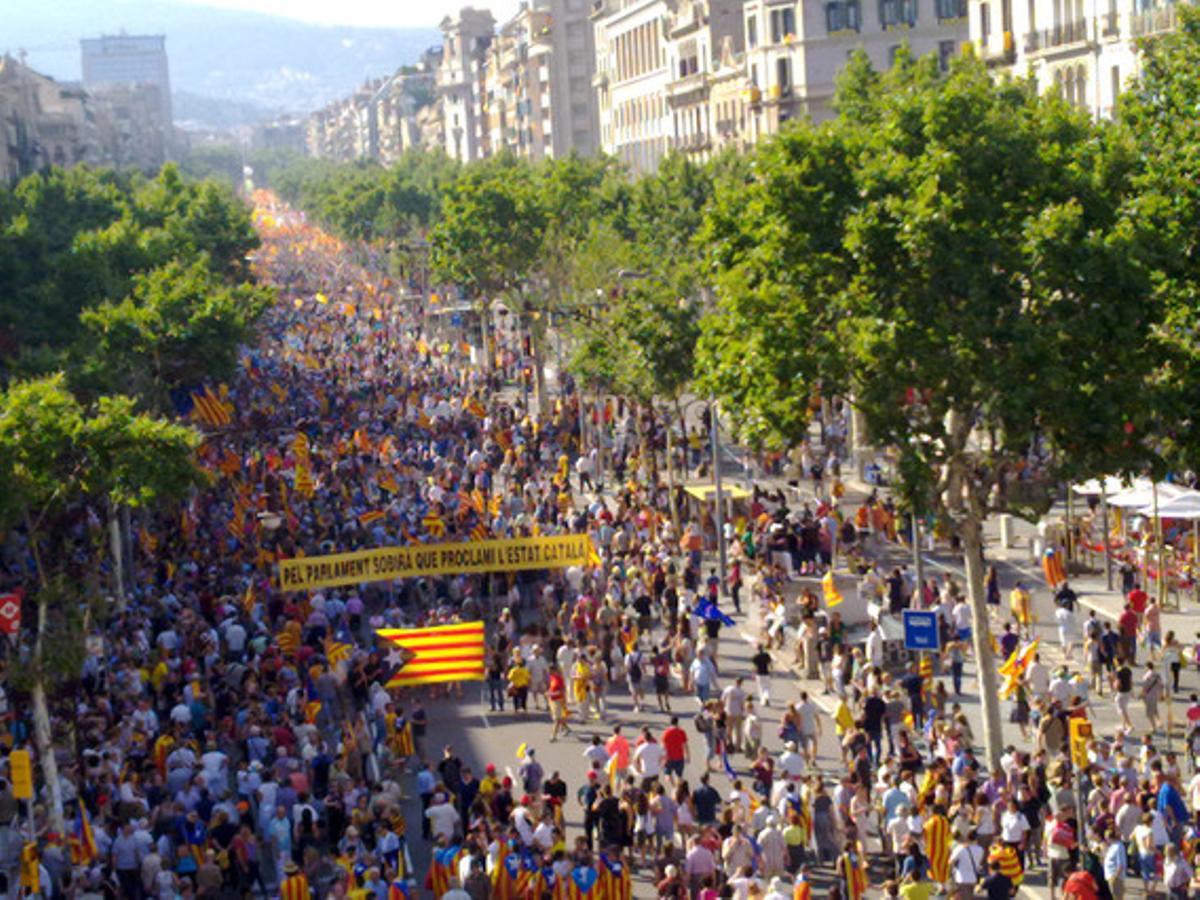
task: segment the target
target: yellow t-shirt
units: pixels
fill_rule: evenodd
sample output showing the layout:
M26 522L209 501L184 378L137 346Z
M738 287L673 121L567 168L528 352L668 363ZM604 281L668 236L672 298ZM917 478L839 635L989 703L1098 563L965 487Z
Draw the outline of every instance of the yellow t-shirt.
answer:
M531 678L529 671L522 665L515 665L508 672L507 677L511 686L518 688L526 687L530 684Z
M929 900L931 893L931 884L927 882L913 882L907 884L901 885L899 890L900 896L906 900Z

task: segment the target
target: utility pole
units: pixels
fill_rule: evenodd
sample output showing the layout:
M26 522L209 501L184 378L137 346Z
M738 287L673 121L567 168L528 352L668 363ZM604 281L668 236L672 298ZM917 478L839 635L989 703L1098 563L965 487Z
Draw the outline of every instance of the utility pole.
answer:
M720 591L723 596L726 589L727 554L724 536L724 499L720 467L720 442L717 406L715 398L710 397L709 409L710 413L709 419L713 464L714 486L714 500L716 509L715 522L717 533L718 556L719 562Z

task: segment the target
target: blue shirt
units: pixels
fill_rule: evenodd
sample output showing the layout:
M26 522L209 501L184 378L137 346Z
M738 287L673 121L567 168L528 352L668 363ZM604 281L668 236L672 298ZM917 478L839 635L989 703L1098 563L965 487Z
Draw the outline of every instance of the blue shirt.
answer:
M1157 809L1165 814L1169 812L1172 819L1177 823L1185 823L1189 821L1189 814L1181 796L1177 789L1169 782L1164 782L1159 792L1157 800Z

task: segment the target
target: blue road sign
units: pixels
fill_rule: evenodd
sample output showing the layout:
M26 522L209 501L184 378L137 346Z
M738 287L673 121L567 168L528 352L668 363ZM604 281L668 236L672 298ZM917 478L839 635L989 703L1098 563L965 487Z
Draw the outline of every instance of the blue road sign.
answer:
M930 651L935 651L939 649L939 633L936 613L931 611L904 610L902 614L904 630L904 645L907 650Z

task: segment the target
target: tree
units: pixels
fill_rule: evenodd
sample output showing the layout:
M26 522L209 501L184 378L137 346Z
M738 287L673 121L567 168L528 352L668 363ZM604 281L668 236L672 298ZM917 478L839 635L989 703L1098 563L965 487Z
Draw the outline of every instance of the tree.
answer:
M1136 162L1132 191L1123 210L1127 227L1136 235L1139 258L1149 271L1165 309L1163 326L1157 333L1163 358L1153 389L1159 402L1147 406L1166 410L1156 423L1148 423L1137 434L1154 433L1164 456L1180 469L1195 469L1200 449L1200 375L1200 235L1200 160L1195 152L1200 143L1200 124L1195 113L1200 106L1200 10L1183 4L1175 9L1180 21L1174 31L1142 41L1141 73L1120 100L1114 139L1126 142L1128 155Z
M230 287L214 275L202 259L188 266L175 261L136 278L130 295L117 303L105 303L81 313L85 335L81 347L83 379L92 387L101 391L121 388L142 399L147 408L163 414L171 409L169 393L176 388L196 386L208 379L227 379L236 367L238 349L250 339L255 323L273 301L274 291L246 284Z
M905 493L944 515L961 543L972 610L988 760L997 765L1002 745L997 677L983 588L982 526L989 512L1043 510L1058 478L1134 469L1145 462L1145 447L1127 440L1126 425L1144 415L1141 391L1155 363L1152 336L1160 312L1119 217L1121 167L1088 118L1057 100L1039 97L1030 82L995 83L977 60L959 61L940 79L932 59L899 65L859 98L860 119L845 118L802 138L798 130L763 152L745 198L723 198L724 217L713 219L722 321L708 324L703 356L717 372L711 381L742 421L784 447L794 442L815 389L847 397L864 417L874 440L899 449ZM757 371L785 396L750 382ZM821 156L820 145L846 171L842 176ZM723 336L740 342L740 351L722 345ZM740 209L742 228L728 218Z
M37 610L28 667L20 674L29 686L34 719L34 737L42 770L49 792L51 829L65 834L62 797L52 737L48 690L57 680L77 676L82 655L63 654L57 638L81 644L83 634L54 634L53 618L67 616L87 598L73 579L72 562L78 554L76 519L90 506L120 503L140 507L181 495L196 483L199 473L193 462L200 435L191 429L135 413L133 401L123 397L102 397L92 409L84 409L65 387L64 377L58 375L35 381L19 382L0 394L0 522L20 532L36 565L32 595Z

